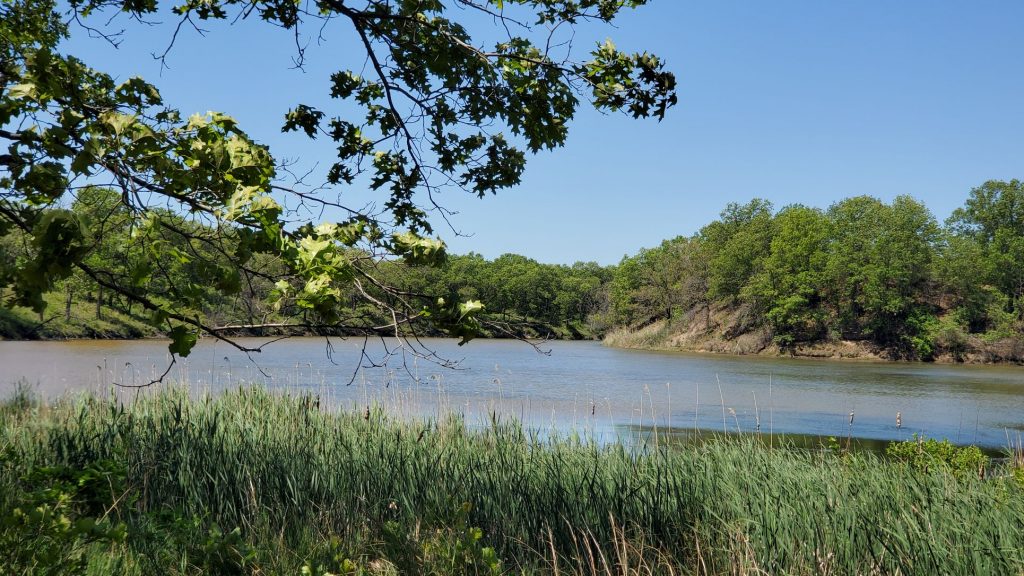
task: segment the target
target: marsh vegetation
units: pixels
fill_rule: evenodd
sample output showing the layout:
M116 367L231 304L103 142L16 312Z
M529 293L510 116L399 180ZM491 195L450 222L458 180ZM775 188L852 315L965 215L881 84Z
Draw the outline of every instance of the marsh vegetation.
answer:
M513 421L494 420L472 430L463 420L396 421L380 410L336 412L323 409L315 396L287 396L247 387L213 397L167 388L126 403L92 396L46 404L23 393L2 405L0 423L0 566L12 573L328 574L762 574L1018 574L1024 566L1024 488L1019 481L1021 461L1009 460L980 475L971 458L948 458L907 447L908 459L827 449L803 450L746 439L677 447L626 448L621 444L600 444L574 434L543 438Z

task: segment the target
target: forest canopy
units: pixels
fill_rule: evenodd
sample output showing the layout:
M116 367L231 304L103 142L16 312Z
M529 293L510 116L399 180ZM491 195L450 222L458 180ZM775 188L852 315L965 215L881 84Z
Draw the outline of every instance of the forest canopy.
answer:
M690 237L679 237L621 260L610 287L609 324L637 328L661 321L678 321L688 329L718 333L728 340L744 334L760 334L760 347L774 345L783 351L804 343L850 341L865 342L896 358L931 359L941 354L961 359L970 351L985 349L989 360L1024 361L1024 182L988 181L970 191L964 206L954 211L943 227L921 201L902 195L887 203L870 196L849 197L824 209L793 204L776 211L769 201L757 198L745 204L730 203L715 220Z
M410 266L442 266L448 258L435 229L447 213L436 200L438 191L453 187L481 197L519 184L528 154L562 147L580 102L639 118L662 118L676 101L674 76L654 54L621 52L611 41L595 42L581 59L568 41L579 23L611 25L620 12L642 6L645 0L322 0L302 4L287 0L189 0L168 6L149 0L75 0L58 6L53 0L5 0L0 11L0 238L9 249L0 264L5 304L45 310L45 294L61 283L80 284L101 302L112 295L147 314L148 321L172 338L171 353L186 356L202 332L237 343L203 311L212 293L224 297L266 292L275 317L251 318L250 329L266 323L314 331L407 336L424 327L468 340L488 323L481 300L403 289L387 282L380 268L396 260ZM288 181L272 151L252 138L226 111L192 114L164 101L156 85L136 76L121 82L60 47L71 33L105 37L104 27L116 16L138 27L154 16L174 18L180 30L207 20L257 19L300 35L305 30L356 35L365 63L362 70L339 69L330 76L330 95L338 108L321 110L298 100L290 110L266 110L282 117L282 129L321 139L337 153L323 182L310 186ZM380 209L368 210L346 205L345 191L366 186L380 195ZM326 209L342 217L324 221L314 218Z

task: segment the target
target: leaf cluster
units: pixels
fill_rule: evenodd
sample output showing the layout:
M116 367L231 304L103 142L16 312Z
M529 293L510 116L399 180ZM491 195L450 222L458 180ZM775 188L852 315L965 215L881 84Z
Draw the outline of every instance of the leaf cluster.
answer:
M231 341L222 327L208 323L206 306L213 300L255 293L272 284L275 312L294 311L306 327L403 336L412 322L425 318L465 340L478 333L478 302L444 300L449 295L405 293L380 281L376 271L382 262L397 258L412 266L443 266L446 245L434 235L435 215L449 216L436 195L447 187L482 196L520 184L528 154L564 145L569 124L583 98L602 109L624 110L635 117L662 117L675 102L675 78L654 55L622 53L609 42L597 46L586 61L578 61L556 32L583 21L612 22L619 13L644 2L545 0L502 2L404 0L322 1L306 4L285 0L189 0L171 7L181 26L197 21L257 18L300 34L311 23L326 33L341 21L362 47L366 65L362 74L343 68L331 75L330 95L337 103L337 112L299 103L286 112L281 130L329 140L337 154L321 185L284 181L289 171L231 117L221 112L186 115L165 103L156 86L138 77L119 82L62 49L71 32L53 0L10 0L0 11L0 37L4 38L0 98L0 234L17 230L33 239L33 247L2 269L3 286L12 288L6 303L44 309L42 294L67 281L114 295L146 310L154 324L171 335L171 353L185 357L203 333ZM155 0L74 0L68 5L72 22L117 43L87 22L114 11L141 20L162 8ZM379 208L352 209L331 198L353 186L365 186L381 194ZM471 30L464 12L493 19L502 39L481 43L494 29ZM107 202L82 202L96 188L106 189ZM361 310L374 309L386 322L375 325ZM340 217L318 222L327 210Z

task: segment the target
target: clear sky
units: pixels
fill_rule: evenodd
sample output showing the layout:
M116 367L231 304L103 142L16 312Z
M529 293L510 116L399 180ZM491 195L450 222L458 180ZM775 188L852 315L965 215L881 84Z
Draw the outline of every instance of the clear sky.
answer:
M617 29L581 30L576 43L613 38L620 49L651 51L663 57L678 77L680 102L660 124L580 109L566 147L530 159L522 186L483 200L449 192L441 201L459 212L453 221L469 238L455 238L449 229L438 229L454 253L479 252L490 259L509 251L556 264L592 260L607 265L670 237L691 234L716 217L726 203L763 197L780 207L796 202L823 208L848 196L867 194L887 200L906 193L924 202L941 222L965 200L970 189L989 179L1024 178L1024 46L1020 34L1024 5L1020 0L993 1L881 0L785 0L776 2L717 0L652 0L651 4L619 19ZM139 74L159 86L168 103L185 113L219 110L235 116L256 140L268 144L277 158L297 158L303 166L328 165L333 149L330 142L279 133L284 111L298 103L327 103L328 77L353 50L342 26L328 31L326 44L310 46L306 71L291 69L295 40L286 32L255 22L233 26L212 22L205 37L183 29L165 71L149 54L163 51L172 34L168 25L145 27L122 21L128 32L117 51L78 28L68 48L92 66L123 78ZM356 189L352 199L369 198Z

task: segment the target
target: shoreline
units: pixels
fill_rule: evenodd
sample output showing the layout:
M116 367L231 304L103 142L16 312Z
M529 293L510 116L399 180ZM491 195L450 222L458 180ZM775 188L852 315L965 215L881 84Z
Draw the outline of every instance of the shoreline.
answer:
M895 351L864 341L847 340L807 342L784 348L772 342L770 334L763 330L754 330L729 338L716 331L698 330L694 325L683 322L677 324L660 320L639 329L619 329L609 332L601 341L603 345L619 349L686 353L717 356L732 356L808 360L924 364L1024 366L1024 356L1017 349L1020 343L1012 339L987 344L976 338L969 349L957 355L946 352L924 359L901 356Z
M718 341L712 346L681 345L674 343L644 344L633 342L623 342L620 335L602 339L570 338L555 338L548 341L568 341L591 340L611 348L652 352L681 353L709 356L736 357L752 357L807 361L832 361L886 364L912 364L1024 366L1021 360L992 358L980 353L967 354L959 359L949 354L942 354L928 360L893 357L877 350L866 344L852 341L812 343L785 349L772 345L756 350L745 349L739 342ZM148 341L167 340L168 336L158 333L152 333L136 336L128 332L108 332L101 335L89 336L69 335L22 338L0 336L0 342L78 342L101 341ZM349 338L357 335L295 333L283 337L287 338L334 337ZM283 334L262 334L240 333L229 336L233 338L276 338ZM516 340L508 337L479 336L478 340ZM205 334L200 340L214 339ZM430 334L429 338L445 338Z
M756 352L734 351L695 347L671 346L645 346L612 344L602 339L602 345L618 349L655 352L695 354L696 355L730 357L752 357L803 361L850 362L881 364L926 364L980 366L1024 366L1024 362L1017 360L994 360L973 356L967 357L959 360L948 354L941 355L929 360L889 357L869 352L857 355L837 354L824 352L830 345L803 347L797 350L784 351L775 346Z

